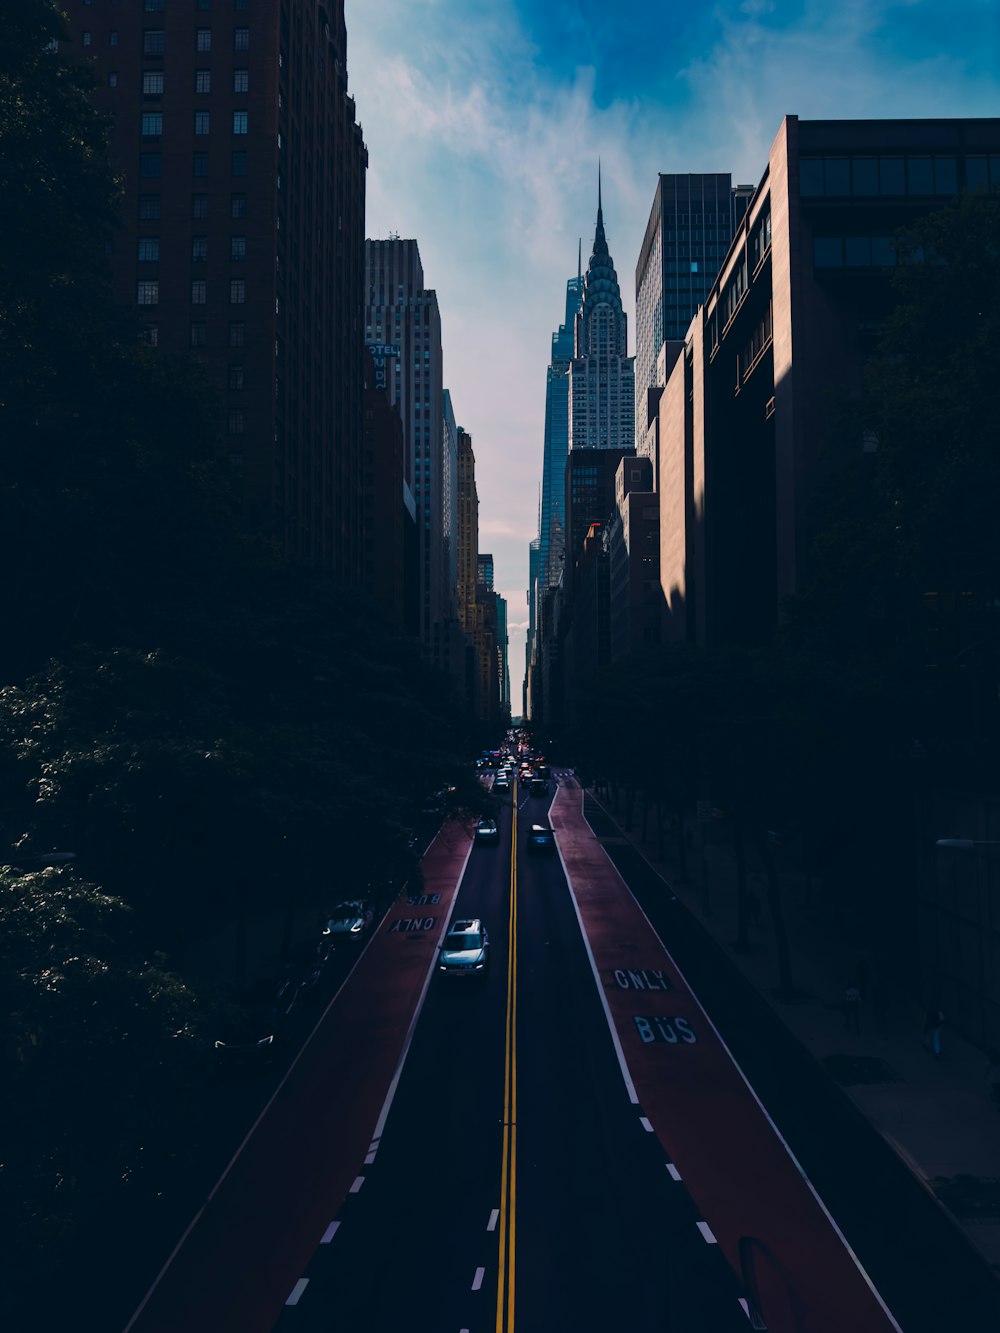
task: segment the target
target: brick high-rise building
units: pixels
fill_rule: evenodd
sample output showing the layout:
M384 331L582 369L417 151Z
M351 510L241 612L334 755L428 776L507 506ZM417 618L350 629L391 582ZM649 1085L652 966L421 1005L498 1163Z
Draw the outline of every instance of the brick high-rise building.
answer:
M347 583L361 584L363 553L363 348L362 327L366 150L347 88L347 45L343 0L240 0L215 6L159 0L114 4L66 0L72 36L96 68L95 102L113 117L112 152L124 182L124 228L114 243L113 268L116 298L137 313L150 344L203 361L217 389L230 463L241 478L246 522L278 540L287 556L318 562Z

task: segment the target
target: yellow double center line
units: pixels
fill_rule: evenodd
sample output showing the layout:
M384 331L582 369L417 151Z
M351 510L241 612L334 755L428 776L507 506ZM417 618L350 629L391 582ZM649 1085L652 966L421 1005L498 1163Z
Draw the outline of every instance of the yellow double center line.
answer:
M517 796L518 784L515 780L513 805L509 918L509 942L507 988L501 1196L499 1223L499 1262L497 1298L496 1333L514 1333L516 1162L516 994L517 942L517 904L516 881L517 851Z

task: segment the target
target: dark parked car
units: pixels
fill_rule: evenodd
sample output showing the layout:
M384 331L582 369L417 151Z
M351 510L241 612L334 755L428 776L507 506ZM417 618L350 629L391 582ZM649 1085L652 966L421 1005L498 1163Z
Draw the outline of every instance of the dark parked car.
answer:
M334 908L328 914L323 934L334 944L342 940L357 941L363 937L373 921L373 909L362 900L351 900L340 904Z
M277 981L262 979L252 984L241 998L221 1038L215 1041L214 1049L221 1068L231 1070L261 1068L273 1062L290 1036L298 1017L300 998L300 983L295 977L286 977Z
M533 823L529 831L527 848L530 853L552 852L556 849L553 828Z

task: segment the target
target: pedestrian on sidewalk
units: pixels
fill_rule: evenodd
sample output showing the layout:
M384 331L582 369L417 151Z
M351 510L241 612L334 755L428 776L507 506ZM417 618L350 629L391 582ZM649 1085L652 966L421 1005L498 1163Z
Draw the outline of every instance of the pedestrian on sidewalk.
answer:
M987 1050L988 1064L985 1075L986 1080L990 1090L991 1099L998 1110L1000 1110L1000 1053L994 1046Z
M852 983L845 990L842 1006L843 1020L843 1026L846 1031L852 1030L860 1036L860 1013L861 993L857 986Z
M923 1044L925 1049L932 1054L935 1059L939 1059L941 1052L941 1031L945 1016L937 1004L932 1004L926 1009L923 1027Z

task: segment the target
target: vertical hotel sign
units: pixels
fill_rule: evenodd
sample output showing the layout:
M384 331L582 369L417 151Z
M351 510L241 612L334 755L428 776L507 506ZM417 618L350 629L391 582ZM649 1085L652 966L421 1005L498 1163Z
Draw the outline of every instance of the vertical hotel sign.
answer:
M386 365L389 358L399 358L399 345L380 343L368 343L367 345L374 361L375 369L375 388L386 388L387 384L386 373Z

